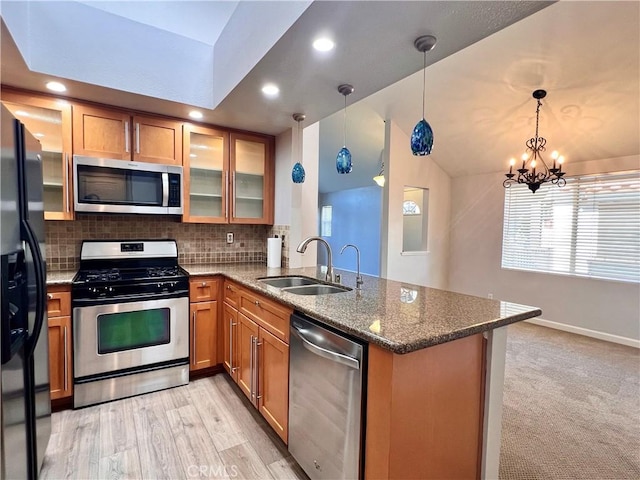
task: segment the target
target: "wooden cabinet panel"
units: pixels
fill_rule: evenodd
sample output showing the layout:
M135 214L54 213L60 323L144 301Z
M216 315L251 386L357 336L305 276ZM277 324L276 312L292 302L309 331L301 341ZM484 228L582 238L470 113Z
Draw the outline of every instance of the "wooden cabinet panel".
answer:
M287 443L288 437L288 394L289 372L289 346L261 327L259 342L259 380L257 390L258 408L262 415L285 443Z
M138 161L182 165L182 123L153 117L133 116L133 160Z
M237 311L225 303L223 306L222 332L223 340L223 365L225 369L236 382L237 384L238 359L238 348L237 344L238 328L238 315Z
M259 295L243 290L240 297L240 306L239 310L262 327L267 329L278 338L287 343L289 342L289 321L292 310L277 303L267 299Z
M240 305L240 300L241 288L234 283L230 281L225 279L223 289L224 301L233 308L238 309Z
M45 220L73 220L73 196L71 162L72 142L72 124L71 105L67 102L62 102L54 98L28 93L8 91L3 88L2 93L2 104L17 118L24 124L30 133L37 136L42 148L43 199Z
M48 318L49 356L50 388L51 400L72 396L72 389L73 385L71 368L72 360L71 316L68 316Z
M49 317L67 316L71 315L71 293L68 286L49 286L47 289L47 313Z
M73 154L105 158L182 165L182 123L157 117L133 116L126 112L80 105L73 105Z
M213 301L218 299L219 295L219 278L215 277L197 277L190 280L190 302L194 302Z
M225 131L185 124L183 128L183 149L184 207L183 222L198 223L228 223L229 209L228 187L229 179L229 134Z
M217 360L217 301L205 302L194 303L190 305L191 317L191 339L190 370L192 371L216 365Z
M114 159L131 159L131 148L130 144L131 136L131 130L130 114L123 112L80 105L73 105L73 154Z
M255 378L254 374L253 339L259 337L259 329L258 325L239 312L237 329L238 335L237 341L238 349L238 357L237 384L249 399L253 402L252 394Z
M272 137L248 134L232 133L230 137L230 154L229 169L231 173L230 195L231 205L229 222L244 224L273 224L274 218L274 190L275 178L274 141Z

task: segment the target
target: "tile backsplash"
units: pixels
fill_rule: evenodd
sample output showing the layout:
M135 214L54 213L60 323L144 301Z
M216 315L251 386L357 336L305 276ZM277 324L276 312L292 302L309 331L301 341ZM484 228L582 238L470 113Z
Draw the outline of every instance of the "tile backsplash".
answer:
M179 218L144 215L129 216L125 215L102 215L78 214L75 221L45 221L47 265L49 271L73 270L78 268L82 240L166 239L174 239L178 242L179 263L183 265L206 263L266 262L266 237L275 227L280 232L280 226L199 224L181 223ZM234 244L226 244L226 235L229 231L234 233ZM288 226L284 226L285 240L288 240Z

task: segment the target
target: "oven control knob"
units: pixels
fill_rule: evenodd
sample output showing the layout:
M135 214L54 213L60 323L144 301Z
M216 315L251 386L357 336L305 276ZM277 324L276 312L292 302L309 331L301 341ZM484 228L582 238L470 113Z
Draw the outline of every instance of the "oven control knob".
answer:
M114 292L114 288L110 286L108 287L107 287L104 289L110 293Z

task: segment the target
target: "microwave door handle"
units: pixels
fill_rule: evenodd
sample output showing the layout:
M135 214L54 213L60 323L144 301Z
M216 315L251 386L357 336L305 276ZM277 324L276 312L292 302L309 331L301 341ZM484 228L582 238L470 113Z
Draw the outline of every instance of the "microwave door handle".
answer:
M168 207L169 191L169 175L166 171L161 174L162 176L162 193L163 191L162 206L164 207Z

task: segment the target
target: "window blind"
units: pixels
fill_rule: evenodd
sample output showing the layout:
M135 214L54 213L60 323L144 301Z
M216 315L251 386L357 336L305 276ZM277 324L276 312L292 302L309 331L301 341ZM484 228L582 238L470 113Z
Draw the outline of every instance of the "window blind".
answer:
M533 195L526 185L515 185L505 190L505 198L502 263L503 268L572 275L635 282L640 282L640 172L632 172L567 178L567 184L560 188L552 184L545 184Z

